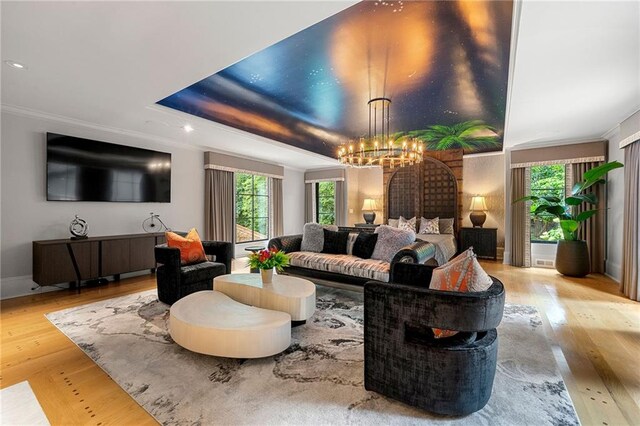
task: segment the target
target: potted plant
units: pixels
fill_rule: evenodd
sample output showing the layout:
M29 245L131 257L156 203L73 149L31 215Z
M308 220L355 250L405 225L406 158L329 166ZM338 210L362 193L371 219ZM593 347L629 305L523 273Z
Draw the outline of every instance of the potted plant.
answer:
M582 277L590 273L590 260L588 248L586 241L577 239L577 231L582 223L597 213L598 209L586 210L577 214L575 207L584 202L594 205L598 204L598 197L593 193L584 193L589 187L607 182L603 177L611 170L623 167L620 162L613 161L594 168L584 173L582 181L575 184L572 189L571 195L563 197L547 196L526 196L514 201L514 203L525 201L534 201L538 203L530 212L535 216L549 214L553 215L559 222L563 238L559 240L556 255L556 268L560 274L577 277Z
M288 266L290 258L285 252L274 248L270 248L253 253L249 257L249 266L254 269L259 269L260 271L263 284L267 284L272 282L273 272L274 268L281 272L283 268Z

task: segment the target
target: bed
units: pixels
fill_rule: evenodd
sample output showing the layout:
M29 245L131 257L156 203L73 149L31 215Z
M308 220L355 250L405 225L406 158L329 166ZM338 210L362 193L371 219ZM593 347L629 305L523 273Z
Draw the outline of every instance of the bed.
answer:
M419 231L419 221L421 217L428 218L454 218L453 225L453 234L417 234L417 238L432 243L435 247L435 255L426 264L441 265L447 262L457 251L457 237L461 219L459 215L461 202L460 197L458 180L452 169L442 161L426 156L421 164L393 169L385 169L385 191L384 195L385 215L385 220L389 223L402 216L408 219L416 216L418 224L417 229ZM462 152L459 159L455 158L458 153L449 153L448 158L454 157L449 164L462 164Z

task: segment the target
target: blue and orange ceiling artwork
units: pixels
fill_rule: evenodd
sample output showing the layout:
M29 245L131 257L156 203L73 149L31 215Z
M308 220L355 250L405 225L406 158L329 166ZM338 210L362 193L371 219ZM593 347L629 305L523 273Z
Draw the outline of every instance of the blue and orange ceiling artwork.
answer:
M501 150L504 130L511 33L512 3L508 1L363 1L244 59L162 100L158 104L329 157L335 157L339 146L352 139L367 135L369 129L368 100L378 97L391 98L390 118L391 133L412 135L421 138L429 149L464 148L465 153Z

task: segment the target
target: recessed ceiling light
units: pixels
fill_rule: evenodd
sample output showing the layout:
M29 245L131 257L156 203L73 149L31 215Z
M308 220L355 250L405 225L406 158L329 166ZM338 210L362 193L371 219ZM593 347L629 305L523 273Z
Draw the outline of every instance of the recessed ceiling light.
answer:
M27 69L26 65L23 64L12 60L4 60L5 64L17 69L23 70Z
M182 127L185 132L189 133L193 131L194 129L191 125L187 124Z

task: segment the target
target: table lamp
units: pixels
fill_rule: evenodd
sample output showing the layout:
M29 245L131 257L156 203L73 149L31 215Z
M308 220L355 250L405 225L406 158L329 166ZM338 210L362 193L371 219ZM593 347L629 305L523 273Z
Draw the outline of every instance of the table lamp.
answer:
M379 208L375 200L376 199L364 199L362 208L364 221L368 224L373 224L375 220L376 216L375 210L379 210Z
M482 228L483 225L486 219L486 214L485 212L487 209L484 196L475 195L477 196L472 197L472 200L470 208L471 212L469 217L474 227Z

